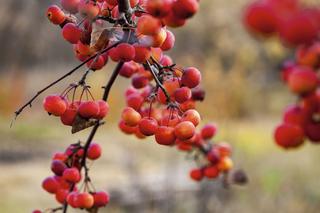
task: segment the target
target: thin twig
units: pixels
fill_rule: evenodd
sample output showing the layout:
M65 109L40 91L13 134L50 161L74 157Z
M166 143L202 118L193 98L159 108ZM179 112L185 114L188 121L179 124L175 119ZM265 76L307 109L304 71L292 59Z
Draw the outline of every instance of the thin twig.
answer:
M76 67L61 77L39 91L24 105L15 112L15 116L11 123L10 127L12 126L13 122L22 112L25 108L29 106L32 107L32 104L35 99L41 94L53 86L58 83L72 74L88 62L93 59L99 54L100 54L104 53L121 43L123 42L121 41L119 41L108 47L104 49L100 52L96 54L95 54L84 61Z

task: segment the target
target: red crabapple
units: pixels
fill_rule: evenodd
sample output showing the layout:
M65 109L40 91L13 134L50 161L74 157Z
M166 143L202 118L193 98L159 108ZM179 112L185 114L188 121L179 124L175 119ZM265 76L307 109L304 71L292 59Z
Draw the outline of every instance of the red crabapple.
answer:
M82 192L84 193L78 193L75 197L74 201L76 205L79 208L89 209L90 208L94 205L94 199L92 195L86 192Z
M202 170L200 169L194 169L190 171L190 176L193 180L197 181L201 181L202 180L204 175Z
M182 140L186 140L192 138L195 134L195 127L193 123L189 121L184 121L180 123L174 128L174 131L175 135L178 139Z
M56 5L51 5L47 10L47 16L50 21L54 24L58 25L62 24L65 20L66 18L64 12Z
M76 183L80 181L81 180L81 176L79 170L76 168L69 168L65 169L62 176L64 180L65 180L71 183Z
M67 167L65 163L60 160L53 160L51 164L51 169L54 174L58 176L62 176L62 175L64 171Z
M62 31L62 35L64 39L72 44L76 44L80 40L81 34L82 33L81 29L77 27L78 26L73 23L68 23L63 27Z
M99 113L99 104L94 101L86 101L81 103L78 109L78 113L84 118L89 118L96 117Z
M74 208L78 208L78 206L76 204L75 199L78 193L79 192L73 192L69 193L66 199L67 203L72 207Z
M141 133L147 136L149 136L154 135L158 127L158 123L154 118L150 117L146 117L142 119L141 119L139 123L139 128Z
M184 19L192 17L198 10L199 8L199 4L197 0L176 0L173 4L172 6L173 10L173 14L179 18Z
M312 122L311 122L307 124L305 128L305 133L308 138L311 142L318 143L320 142L320 123Z
M90 144L90 145L87 152L87 158L91 160L94 160L98 159L101 155L102 151L102 149L100 145L95 143L94 143Z
M299 94L303 94L308 93L314 91L317 87L318 83L318 79L316 74L313 70L309 69L298 69L291 73L288 80L288 85L292 92Z
M154 35L160 32L161 28L161 22L156 18L150 15L142 15L138 20L137 24L137 28L138 32L144 35Z
M47 177L42 183L42 188L49 193L53 194L57 192L59 190L60 186L56 179L53 177Z
M200 115L197 110L192 109L188 109L190 110L185 111L182 116L181 121L189 121L193 123L195 125L193 126L198 126L199 122L200 124L201 119Z
M48 96L44 99L43 104L44 108L47 112L56 116L60 116L65 112L67 108L67 104L65 100L61 97L57 95L51 95L49 96Z
M178 88L174 93L175 100L179 103L182 103L188 100L192 97L192 93L190 88L186 87L180 87L182 88Z
M94 118L99 119L103 119L107 114L108 116L109 108L109 104L103 100L99 100L100 101L97 101L98 106L99 104L99 113L95 116L94 117Z
M126 107L122 112L122 116L121 116L123 121L129 126L134 126L138 125L139 121L140 123L141 117L141 116L139 112L138 112L134 109L130 107Z
M120 129L123 133L127 134L131 135L129 134L134 134L136 132L136 128L134 127L129 126L122 120L121 120L118 125Z
M101 191L93 193L94 203L93 207L101 207L106 206L109 202L110 199L108 194L107 193L103 191Z
M73 104L70 104L67 108L66 110L60 117L61 122L65 125L72 126L73 124L77 113L78 107Z
M210 179L213 179L218 177L219 175L219 169L215 166L208 166L210 167L206 167L204 170L204 176L205 176Z
M166 31L166 38L164 42L162 44L160 48L164 51L167 51L173 48L175 41L175 37L173 33L171 31L167 30Z
M74 14L78 12L78 6L80 2L80 0L61 0L61 4L63 8L64 9L69 12Z
M135 51L135 56L133 60L134 61L138 63L142 63L146 62L146 60L150 58L151 52L150 53L150 48L137 45L134 45Z
M199 85L201 81L201 74L199 70L193 67L189 67L184 70L181 81L183 85L184 85L190 88L193 88Z
M232 162L231 158L227 157L225 157L221 159L217 166L219 170L223 172L231 170L233 167L233 160Z
M209 139L213 138L217 131L217 126L214 124L206 124L201 130L201 135L203 139Z
M169 15L168 15L162 19L163 23L168 26L174 28L183 26L186 22L186 19L179 18L176 16L175 16L174 12L170 12Z
M285 148L297 147L303 144L304 140L304 133L301 127L291 124L280 124L276 129L274 135L276 143L280 146L284 148Z
M89 18L89 19L93 19L94 18L99 14L100 10L100 9L97 3L92 0L81 0L81 1L78 8L81 15L82 15Z
M155 17L161 18L164 17L169 14L173 0L148 0L146 3L146 11L151 15Z
M68 190L64 189L60 189L56 192L55 197L56 199L59 203L64 204L68 195L69 191L68 193Z
M135 49L132 45L125 43L121 43L123 44L119 44L116 48L117 54L118 54L119 60L121 60L125 62L127 62L133 60L135 56Z
M176 137L174 133L174 128L172 127L165 126L161 126L156 130L155 135L155 139L158 144L165 145L173 145L175 143Z

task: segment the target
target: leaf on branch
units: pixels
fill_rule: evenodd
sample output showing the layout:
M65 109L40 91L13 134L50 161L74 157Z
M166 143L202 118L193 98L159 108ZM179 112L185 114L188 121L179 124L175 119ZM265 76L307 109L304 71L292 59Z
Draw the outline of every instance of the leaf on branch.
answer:
M78 115L76 115L75 121L73 123L71 133L72 131L72 134L76 133L90 127L95 125L97 122L97 120L95 119L88 119L90 120L85 119Z

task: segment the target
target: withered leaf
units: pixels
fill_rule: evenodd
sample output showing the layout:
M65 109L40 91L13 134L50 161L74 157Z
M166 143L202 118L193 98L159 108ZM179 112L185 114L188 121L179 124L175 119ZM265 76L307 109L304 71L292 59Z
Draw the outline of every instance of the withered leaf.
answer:
M76 133L80 131L90 127L94 125L98 122L99 122L98 120L94 119L90 119L88 120L83 118L77 114L72 126L72 131L71 129L72 134Z

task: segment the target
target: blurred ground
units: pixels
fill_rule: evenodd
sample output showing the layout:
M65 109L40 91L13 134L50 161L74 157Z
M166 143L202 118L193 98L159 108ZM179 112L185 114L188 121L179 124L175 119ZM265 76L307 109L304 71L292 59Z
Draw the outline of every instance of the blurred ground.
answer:
M282 60L292 54L276 41L261 43L251 38L241 24L241 9L250 1L244 0L225 1L221 0L201 0L201 11L183 28L175 30L177 41L175 49L170 53L178 64L199 67L204 76L203 85L207 92L206 101L198 106L205 121L216 121L220 127L217 140L226 140L234 146L234 155L236 167L245 169L251 181L246 187L234 187L229 190L222 189L219 183L210 181L199 184L193 183L188 177L188 172L194 163L185 159L185 155L169 148L156 145L151 139L142 141L121 134L116 125L123 102L122 94L129 82L120 78L110 97L111 113L106 125L99 131L96 141L102 143L104 150L104 156L91 167L95 186L111 192L112 202L103 212L173 212L177 213L234 212L249 213L253 212L306 213L319 212L320 204L320 170L316 166L320 158L318 147L308 144L297 151L285 152L274 145L272 138L273 127L280 121L282 109L293 101L288 91L279 83L277 67ZM71 47L63 41L57 28L49 24L43 14L47 5L58 1L8 1L0 0L0 39L3 43L0 58L0 195L0 213L30 212L34 208L54 207L54 198L41 190L41 180L50 174L50 158L55 151L64 150L67 145L86 138L88 131L73 135L56 119L48 116L41 109L42 96L34 104L32 109L27 109L10 130L11 115L16 108L39 89L77 64L72 54ZM96 97L101 93L101 88L114 65L111 65L89 78ZM79 79L82 74L78 73L46 93L60 93L69 83Z

